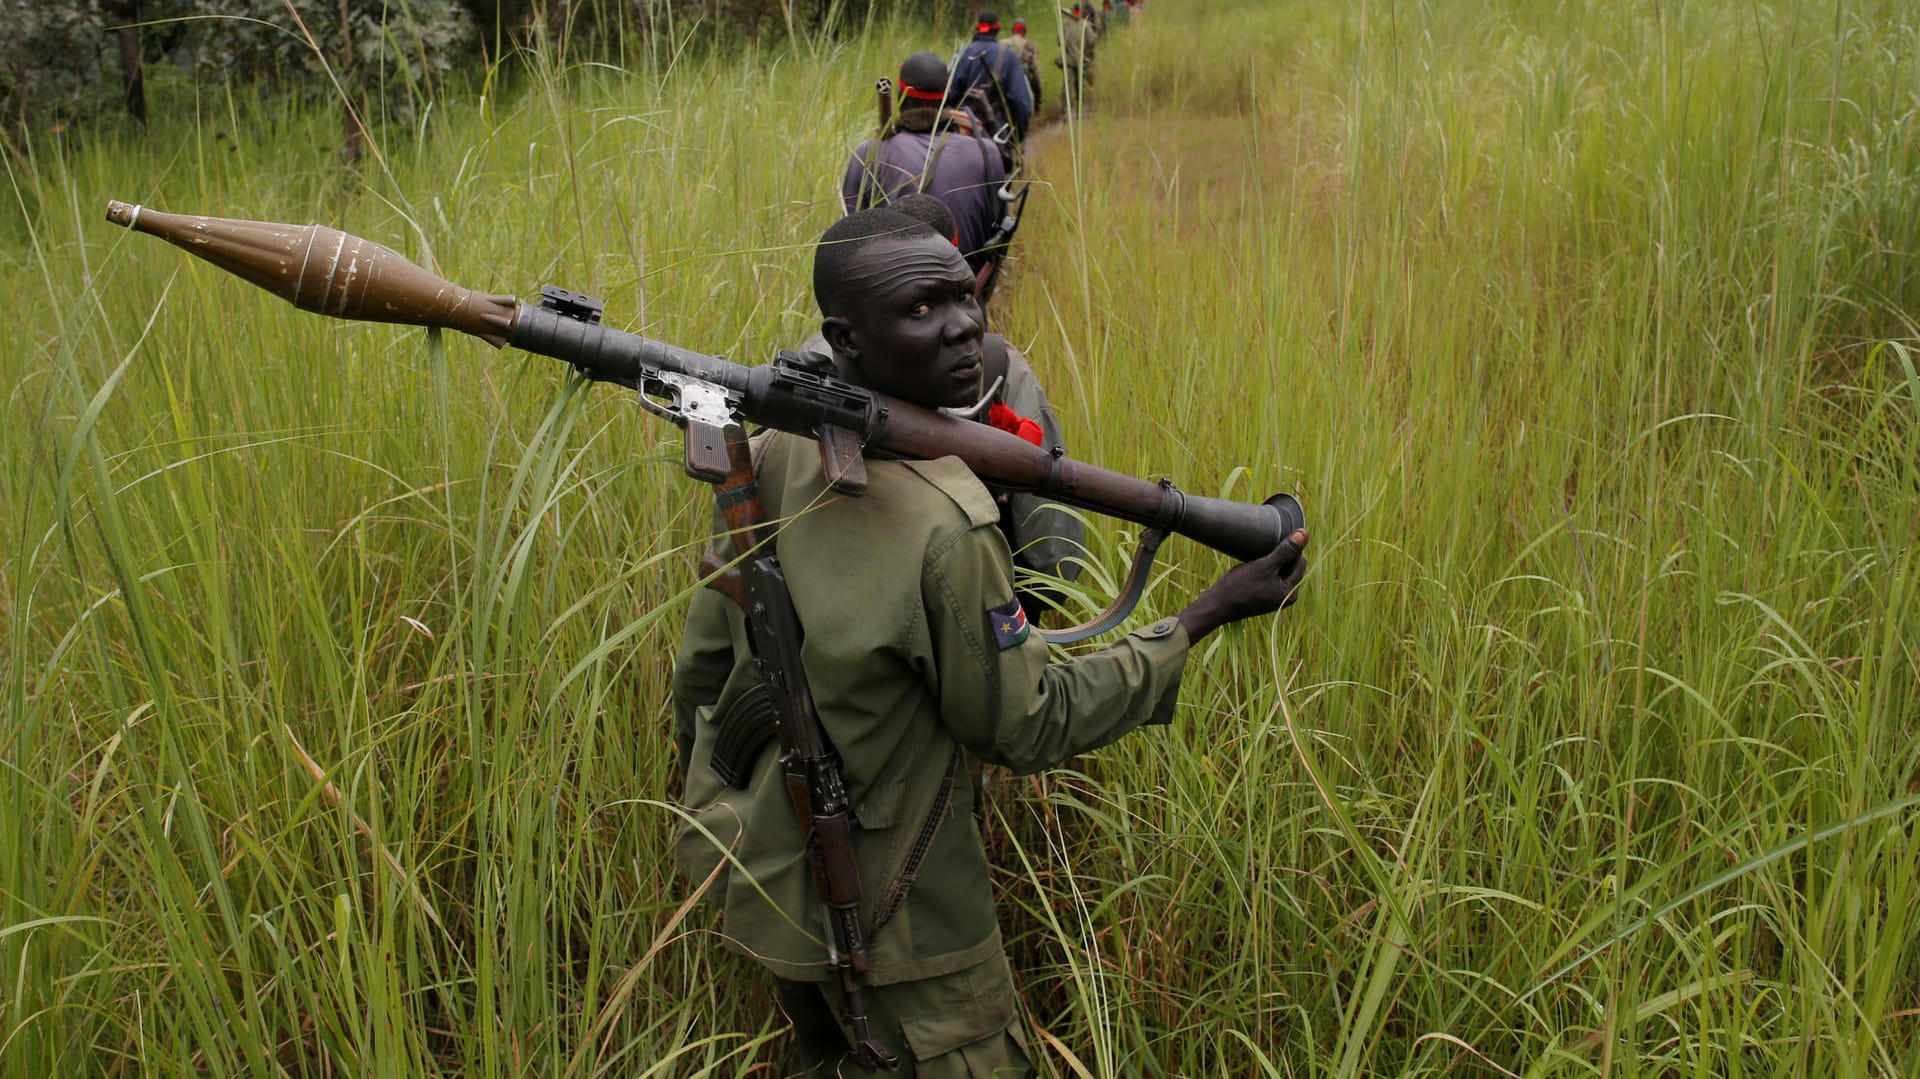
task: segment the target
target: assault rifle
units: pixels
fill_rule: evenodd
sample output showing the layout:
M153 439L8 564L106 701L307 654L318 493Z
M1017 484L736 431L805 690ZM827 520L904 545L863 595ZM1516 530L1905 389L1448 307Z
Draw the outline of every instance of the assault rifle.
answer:
M841 763L817 713L801 658L802 628L777 555L760 497L748 437L742 426L729 425L724 432L731 474L715 487L717 504L730 532L739 564L735 569L717 552L709 552L701 563L715 587L733 601L744 613L750 652L774 714L773 733L781 748L779 762L785 787L802 834L810 873L828 927L827 968L840 989L840 1011L852 1036L851 1047L857 1061L868 1069L897 1070L899 1060L873 1038L862 994L870 971L866 929L861 920L861 885L853 843L853 811ZM730 785L746 787L744 776L723 776Z

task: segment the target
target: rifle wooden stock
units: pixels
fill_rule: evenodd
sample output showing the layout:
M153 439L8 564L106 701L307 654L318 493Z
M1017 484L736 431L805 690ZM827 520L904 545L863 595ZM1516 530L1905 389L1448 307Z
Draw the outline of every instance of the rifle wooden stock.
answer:
M728 410L753 423L816 438L835 429L851 433L868 452L920 459L956 456L989 486L1026 493L1182 535L1241 560L1265 556L1305 520L1298 502L1286 494L1258 504L1187 495L1166 482L1148 481L1050 453L1006 432L881 395L831 376L774 365L751 368L599 324L597 301L556 290L540 306L462 288L378 244L331 228L170 214L110 200L108 220L162 238L310 311L336 317L447 328L562 360L593 378L679 399L689 431L717 432L733 419ZM690 380L711 388L697 398L685 391Z

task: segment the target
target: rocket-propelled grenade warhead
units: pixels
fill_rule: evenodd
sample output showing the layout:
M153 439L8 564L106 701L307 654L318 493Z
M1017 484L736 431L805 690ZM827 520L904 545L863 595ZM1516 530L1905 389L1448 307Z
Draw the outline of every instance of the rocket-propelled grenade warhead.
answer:
M117 201L108 201L107 220L158 237L283 298L302 310L343 318L445 328L471 334L499 348L507 343L518 306L513 296L484 294L455 285L378 243L325 226L287 224L167 213Z

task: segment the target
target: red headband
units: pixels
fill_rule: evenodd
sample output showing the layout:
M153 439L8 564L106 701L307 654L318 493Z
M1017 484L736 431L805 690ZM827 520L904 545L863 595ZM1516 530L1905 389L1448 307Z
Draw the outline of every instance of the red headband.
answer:
M921 90L907 85L903 82L901 88L905 97L918 100L928 100L935 101L944 100L944 91L933 91Z
M976 31L983 33L998 31L1000 24L997 22L989 23L985 22L976 23Z

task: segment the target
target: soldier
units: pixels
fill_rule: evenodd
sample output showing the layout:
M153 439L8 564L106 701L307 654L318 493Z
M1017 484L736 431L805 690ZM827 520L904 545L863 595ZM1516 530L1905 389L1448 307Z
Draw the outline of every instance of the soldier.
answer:
M1235 567L1181 611L1098 652L1054 664L1014 598L1009 554L988 492L959 461L868 460L864 497L832 497L812 441L778 432L758 436L755 457L762 502L771 519L786 519L775 541L806 638L802 660L822 724L837 747L857 822L853 835L871 965L861 996L873 1039L900 1059L899 1076L1031 1075L1019 1003L993 910L989 871L964 777L968 755L1028 773L1111 742L1137 727L1171 721L1188 648L1218 626L1281 608L1304 575L1305 531L1294 532L1272 555ZM715 762L754 719L761 678L748 656L742 614L716 592L695 596L674 674L674 702L690 825L675 843L679 869L723 914L722 941L770 969L805 1062L817 1076L878 1074L852 1060L838 984L826 981L820 913L776 751L764 746L749 760L729 760L748 777L740 789L716 777ZM828 229L814 253L814 289L836 369L854 383L929 407L966 405L980 392L982 322L969 270L945 237L888 209L850 215Z
M1038 112L1043 100L1042 86L1037 61L1037 47L1027 36L1027 22L1017 17L1012 24L1012 32L1006 44L1019 59L1031 93L1034 111Z
M997 41L1000 25L997 13L982 9L977 15L975 37L960 50L954 62L949 102L971 109L980 115L988 130L996 134L1010 126L1016 139L1024 139L1034 106L1034 99L1018 53Z
M948 207L957 222L960 250L977 273L996 256L989 242L1004 215L1004 204L997 194L1007 175L999 151L989 140L956 127L952 110L943 108L949 79L946 64L929 51L910 55L901 65L899 78L902 100L889 129L877 138L864 141L854 150L841 183L846 212L885 204L905 193L918 190L934 196Z
M1091 83L1095 49L1100 36L1097 30L1089 23L1090 1L1086 3L1076 2L1061 23L1061 56L1056 58L1056 63L1063 67L1066 75L1066 102L1069 108L1077 107L1085 90Z
M1076 559L1084 553L1085 532L1080 519L1056 503L1026 492L996 495L1001 515L1000 525L1025 584L1019 594L1024 610L1033 613L1060 606L1060 593L1049 579L1072 581L1080 574ZM1002 381L995 401L977 417L1056 453L1067 453L1063 430L1033 368L1022 352L1003 336L989 331L983 338L983 393L990 392L996 375ZM950 239L957 235L954 219L943 203L925 194L909 193L888 204L888 208L922 222ZM830 347L818 332L798 347L801 352L829 353Z

